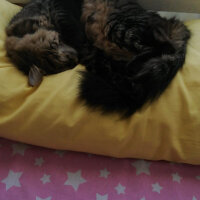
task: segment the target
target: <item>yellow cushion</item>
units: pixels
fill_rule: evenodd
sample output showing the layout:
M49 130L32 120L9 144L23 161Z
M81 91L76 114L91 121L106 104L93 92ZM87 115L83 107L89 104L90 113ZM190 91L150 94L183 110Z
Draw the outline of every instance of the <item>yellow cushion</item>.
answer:
M200 20L188 22L187 24L192 33L192 38L189 43L186 62L184 68L177 75L163 95L149 106L145 106L141 111L137 113L127 120L119 121L116 115L103 116L86 108L77 100L78 84L79 76L77 71L83 68L79 65L74 69L59 74L46 77L42 83L38 88L32 88L27 86L27 78L13 66L5 55L4 43L5 37L4 30L11 16L15 14L20 8L9 3L4 0L0 0L0 11L1 15L0 20L0 136L5 138L41 146L59 149L63 149L93 153L118 157L124 157L139 158L155 160L165 160L195 164L200 164Z

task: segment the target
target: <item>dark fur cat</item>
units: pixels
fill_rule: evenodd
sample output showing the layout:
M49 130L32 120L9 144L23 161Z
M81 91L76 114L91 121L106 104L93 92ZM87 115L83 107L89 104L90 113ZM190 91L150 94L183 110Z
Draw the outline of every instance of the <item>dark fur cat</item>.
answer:
M29 75L29 80L32 84L30 85L35 85L39 84L43 75L54 74L75 67L78 63L78 53L75 49L79 49L83 41L82 31L80 25L80 2L78 8L78 1L68 1L67 3L61 0L33 0L27 5L12 19L6 30L7 36L6 44L7 54L20 70L22 70L25 74Z
M56 73L74 66L78 61L86 66L86 72L82 73L82 77L80 83L80 98L85 101L86 105L104 112L118 112L125 116L129 116L139 109L146 103L152 101L164 91L178 71L184 65L187 42L191 34L184 25L179 21L173 18L169 20L161 17L157 14L144 9L134 0L71 0L65 1L57 0L35 0L27 6L13 19L8 27L7 32L8 36L20 38L22 40L30 35L32 37L40 31L47 31L45 41L49 36L49 30L58 35L58 41L55 49L58 54L60 43L65 50L63 54L75 61L70 66L68 58L62 63L50 65L44 61L49 60L50 54L35 54L31 51L29 55L40 62L36 63L32 61L27 63L26 58L28 45L24 45L23 56L19 53L18 49L13 48L9 43L9 37L6 46L9 56L17 63L21 70L27 73L31 66L35 65L39 68L44 70L46 74ZM37 22L36 29L29 31L25 25L19 29L19 24L27 20L32 25L36 22L30 22L27 17L33 18L37 18ZM20 63L16 62L13 52L20 57ZM48 43L54 43L54 39L51 38ZM41 19L45 18L45 23L40 23ZM20 65L25 61L28 65ZM58 62L54 59L50 63ZM16 22L19 20L23 20L18 24ZM9 29L14 23L14 28ZM73 48L73 56L70 55ZM45 59L41 62L41 57ZM18 35L18 29L21 31ZM60 60L57 55L56 59Z

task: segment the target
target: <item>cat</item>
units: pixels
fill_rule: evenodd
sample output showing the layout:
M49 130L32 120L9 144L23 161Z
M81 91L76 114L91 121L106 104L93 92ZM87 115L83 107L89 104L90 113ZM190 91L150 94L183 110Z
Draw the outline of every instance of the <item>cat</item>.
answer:
M29 77L29 82L33 86L39 85L42 79L43 75L47 75L61 72L74 67L78 64L78 53L74 48L79 48L82 42L81 33L77 33L80 29L79 16L79 11L76 17L74 12L72 16L70 9L74 11L78 9L77 4L73 3L73 1L65 3L63 0L33 0L28 4L15 16L13 18L6 29L7 37L5 45L8 57L15 63L17 67Z
M142 107L144 104L152 101L159 97L171 82L179 69L181 69L185 61L187 43L190 37L190 32L183 23L174 18L168 19L162 17L154 12L146 10L139 5L136 0L70 0L66 1L56 0L34 0L23 8L22 11L13 18L7 29L8 38L6 42L6 46L8 55L18 66L23 71L27 74L34 80L32 85L37 85L41 80L42 74L51 74L74 67L78 63L85 65L86 71L81 73L81 78L79 88L79 97L85 104L91 108L99 110L104 113L119 113L123 117L129 117ZM33 47L29 45L31 42L25 44L21 48L21 52L14 46L29 37L35 37L40 31L45 32L41 43L40 35L33 43ZM55 58L48 62L52 49L53 43L56 43L54 50L56 53L56 60ZM34 48L34 44L37 46L41 45L40 49L46 49L46 39L49 46L48 51L42 51L39 53ZM59 48L65 49L62 55L68 58L59 58ZM17 41L15 45L11 45L11 37L16 37ZM40 62L27 61L29 56ZM73 61L70 65L69 58ZM58 59L58 65L54 64L57 60ZM33 22L36 18L37 23ZM30 24L31 29L27 28ZM58 36L56 38L52 34Z

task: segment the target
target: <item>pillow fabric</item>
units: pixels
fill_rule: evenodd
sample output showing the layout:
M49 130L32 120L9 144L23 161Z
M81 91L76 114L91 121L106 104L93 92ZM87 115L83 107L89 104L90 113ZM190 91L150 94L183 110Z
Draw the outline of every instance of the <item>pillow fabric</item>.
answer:
M183 69L179 71L175 78L165 92L160 98L136 113L131 118L124 120L119 120L118 115L102 115L98 112L85 107L77 98L78 89L78 85L80 78L78 71L84 70L84 67L79 65L75 69L51 76L45 77L41 85L36 88L29 87L27 83L27 77L25 76L13 66L7 57L4 47L5 36L5 28L11 18L20 8L5 1L6 0L0 0L0 11L1 15L0 22L0 137L6 138L31 144L52 148L79 151L111 156L120 157L139 158L153 160L164 160L194 164L200 164L200 20L193 21L186 23L192 32L192 37L189 42L186 61Z

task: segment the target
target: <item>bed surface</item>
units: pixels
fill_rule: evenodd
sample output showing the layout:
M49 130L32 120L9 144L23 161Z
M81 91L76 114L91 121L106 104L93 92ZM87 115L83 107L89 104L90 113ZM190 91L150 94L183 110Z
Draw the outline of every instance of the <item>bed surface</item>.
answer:
M0 139L0 200L200 200L200 166L196 166L181 164L177 164L166 162L158 162L130 159L117 159L89 154L77 153L66 151L61 151L51 150L9 141L4 139ZM200 18L198 14L187 14L181 13L178 17L182 19L187 19ZM175 13L161 13L168 17Z
M76 153L65 151L58 151L29 146L0 139L0 199L3 200L200 200L200 166L195 166L162 162L151 162L142 160L124 159L116 159L88 154Z

